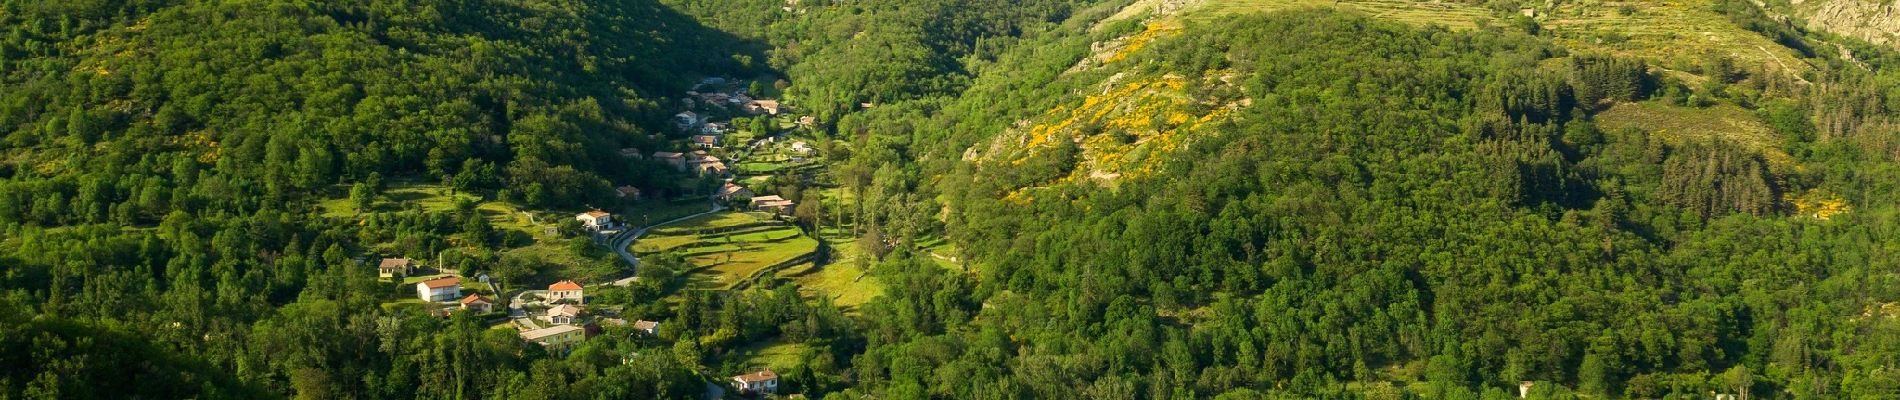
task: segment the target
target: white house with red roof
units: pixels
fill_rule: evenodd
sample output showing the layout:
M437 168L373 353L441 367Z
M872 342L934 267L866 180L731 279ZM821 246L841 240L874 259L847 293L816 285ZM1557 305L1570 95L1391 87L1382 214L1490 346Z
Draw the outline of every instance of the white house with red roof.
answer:
M776 392L778 383L778 375L774 372L770 370L762 370L732 377L735 389L742 394L771 394Z
M416 287L418 297L424 301L437 302L443 302L454 301L461 296L459 285L460 278L455 276L448 276L417 282Z
M613 224L611 214L600 210L594 210L578 214L575 219L581 222L584 228L591 230L598 230L610 228Z
M470 294L459 301L461 309L468 310L477 313L487 313L492 311L492 303L478 295L474 294Z
M584 287L573 280L562 280L548 287L548 294L544 297L549 301L571 300L577 303L584 303Z

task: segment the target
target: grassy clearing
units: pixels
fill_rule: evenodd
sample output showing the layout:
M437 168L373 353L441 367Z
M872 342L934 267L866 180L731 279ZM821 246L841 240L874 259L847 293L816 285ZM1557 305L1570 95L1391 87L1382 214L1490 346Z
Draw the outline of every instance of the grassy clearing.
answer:
M532 245L508 250L507 254L523 256L527 259L541 261L544 265L530 282L550 283L564 279L574 279L586 282L593 282L623 276L626 267L624 263L606 249L602 249L597 257L587 257L570 250L564 241L542 240ZM514 289L524 289L519 286Z
M787 343L777 340L753 343L736 350L731 356L745 361L748 368L764 368L782 372L793 369L802 362L801 357L807 346L800 343Z
M663 252L674 252L682 255L696 268L689 280L695 288L726 288L771 266L810 254L816 250L817 242L801 234L794 226L776 220L763 213L722 213L700 217L655 229L634 243L632 250L639 254L653 254Z
M1789 168L1797 164L1793 158L1779 148L1779 139L1770 128L1758 120L1749 111L1733 105L1724 104L1703 108L1673 106L1654 101L1620 104L1596 116L1600 128L1606 130L1637 129L1649 132L1668 143L1677 144L1691 142L1719 140L1739 144L1760 153L1776 168Z
M1254 13L1309 8L1332 7L1362 12L1376 17L1404 22L1416 25L1438 24L1457 29L1468 29L1476 27L1479 21L1495 21L1493 13L1482 8L1453 2L1420 2L1400 0L1342 1L1311 0L1224 0L1220 1L1205 1L1196 9L1184 12L1180 19L1188 21L1205 22L1237 14Z
M1540 24L1555 35L1559 44L1575 49L1594 49L1629 57L1643 58L1669 65L1686 62L1692 63L1703 59L1704 52L1712 52L1735 59L1740 65L1757 65L1798 75L1812 67L1800 61L1793 51L1757 33L1743 29L1710 9L1711 0L1675 1L1611 1L1588 0L1577 2L1565 2L1554 10L1538 9L1546 13Z
M869 274L861 267L858 258L861 254L854 243L855 239L850 233L849 227L840 228L829 227L820 230L821 240L825 240L832 253L830 262L822 266L813 266L791 272L791 280L799 285L803 293L808 296L822 296L831 298L834 304L844 307L853 312L857 306L868 302L884 293L885 287L879 279Z
M884 293L884 285L875 277L869 275L853 262L836 262L821 267L798 276L793 279L808 296L823 296L831 298L834 304L844 307L852 308L868 302Z
M466 193L456 193L451 195L446 187L435 185L409 185L388 189L374 207L376 211L398 211L415 205L426 211L437 212L454 210L457 200L480 201L477 209L495 228L516 230L532 234L538 234L538 226L526 215L522 214L522 208L512 203L499 201L483 201L481 197ZM323 217L345 219L354 218L361 212L347 196L324 199L318 203ZM346 188L338 193L348 193Z
M616 218L624 218L624 222L635 225L642 226L654 223L658 223L708 211L711 207L709 202L703 197L694 196L670 201L646 201L633 206L631 210Z

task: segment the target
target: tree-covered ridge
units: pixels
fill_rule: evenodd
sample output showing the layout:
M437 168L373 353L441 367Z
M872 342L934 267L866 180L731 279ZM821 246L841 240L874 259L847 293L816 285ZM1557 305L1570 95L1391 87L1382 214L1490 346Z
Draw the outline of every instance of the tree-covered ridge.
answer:
M389 185L420 183L536 207L575 207L612 201L614 184L670 184L678 173L627 160L616 151L633 145L658 150L672 131L672 106L661 94L682 92L702 74L745 72L730 54L738 42L650 1L397 1L356 2L0 1L0 270L1 303L30 315L4 318L8 368L0 383L0 397L79 398L159 397L246 398L296 395L314 398L510 397L597 394L629 398L673 398L704 392L691 374L697 358L657 356L636 365L621 365L623 340L563 361L525 349L514 332L489 329L478 316L443 321L413 307L385 307L413 286L380 282L362 264L379 256L430 255L443 267L515 272L544 261L499 252L528 239L492 227L474 202L385 213L368 207ZM351 218L326 218L317 201L351 195L363 201ZM576 237L574 247L599 252L589 240ZM88 389L130 379L138 384Z
M832 122L863 106L954 94L970 83L972 66L992 61L997 55L1019 45L1035 46L1039 42L1023 39L1053 29L1072 18L1078 9L1102 2L1069 0L1002 1L908 0L902 1L784 0L666 0L685 12L699 17L709 25L772 44L768 65L784 71L793 84L786 95L810 110L821 121Z
M10 2L4 14L10 34L0 49L8 101L0 117L9 151L5 177L57 177L55 186L8 190L6 217L48 224L79 222L33 218L31 212L149 222L173 209L257 209L263 199L283 199L341 181L361 180L372 174L449 179L462 187L514 188L513 196L527 203L574 205L609 194L604 178L628 178L615 148L647 141L647 133L668 128L657 92L682 90L691 71L719 71L734 65L730 58L686 56L674 52L716 53L730 43L657 4L638 2L415 2L251 2L224 4ZM207 187L208 194L154 194L144 204L129 201L159 186ZM33 206L53 196L82 199L83 212L54 212L62 206ZM102 182L78 179L96 172Z
M1692 85L1637 61L1570 52L1510 27L1456 32L1422 29L1332 12L1298 12L1191 26L1101 70L1074 70L1089 42L1138 33L1132 23L1014 53L1033 56L973 83L960 99L913 103L845 118L840 133L871 131L847 168L865 174L865 220L882 233L943 230L977 274L929 273L899 233L878 246L895 250L892 268L957 281L933 293L898 290L871 312L870 346L857 367L870 392L892 397L1057 397L1074 391L1107 398L1158 398L1266 393L1322 397L1418 394L1456 398L1514 396L1518 381L1535 381L1540 393L1633 397L1739 392L1829 397L1889 393L1900 380L1888 372L1893 341L1874 333L1900 328L1890 312L1894 266L1885 261L1894 197L1882 191L1893 172L1877 133L1862 127L1856 137L1816 138L1812 121L1880 119L1881 111L1838 112L1833 91L1783 87L1773 71L1711 63L1712 79ZM1063 178L1088 161L1061 147L1115 134L1090 128L1044 137L1008 136L1054 120L1042 112L1091 103L1116 87L1101 83L1169 79L1204 83L1212 77L1234 85L1197 85L1201 98L1251 100L1220 125L1197 130L1153 177L1128 176L1109 185ZM1768 145L1794 155L1796 166L1772 166L1759 149L1722 139L1663 140L1660 132L1597 129L1596 113L1634 100L1703 108L1714 102L1749 107L1787 141ZM1825 220L1795 214L1792 193L1841 193L1854 210ZM1878 84L1891 72L1847 71L1848 60L1816 58L1844 81ZM973 157L992 148L1040 144L1059 149L1024 159ZM942 225L906 218L936 205L883 201L893 196L940 200L947 208Z

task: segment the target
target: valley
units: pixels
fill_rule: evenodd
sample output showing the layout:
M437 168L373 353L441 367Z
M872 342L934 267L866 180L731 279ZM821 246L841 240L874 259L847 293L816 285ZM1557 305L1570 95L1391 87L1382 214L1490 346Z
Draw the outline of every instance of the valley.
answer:
M0 0L0 398L1261 399L1300 398L1432 399L1883 398L1900 391L1900 318L1900 108L1900 56L1886 3L1858 1L890 0L67 1Z

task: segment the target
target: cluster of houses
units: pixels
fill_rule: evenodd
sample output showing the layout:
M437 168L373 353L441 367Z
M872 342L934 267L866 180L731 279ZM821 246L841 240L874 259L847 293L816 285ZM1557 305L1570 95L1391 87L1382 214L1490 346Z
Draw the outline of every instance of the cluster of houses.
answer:
M564 280L548 286L540 295L538 300L528 301L548 306L544 313L534 318L549 326L521 331L520 336L524 342L537 344L551 351L567 353L577 343L602 333L601 324L630 325L624 321L612 318L596 318L590 316L585 305L585 288L573 280ZM630 324L637 334L657 335L660 323L655 321L637 320Z
M488 313L493 311L491 300L476 294L464 294L461 289L462 277L451 275L418 281L413 286L415 295L419 300L433 304L449 306L430 308L431 315L446 316L451 312L457 310L464 310L475 313ZM414 260L406 258L383 258L378 264L378 274L380 278L391 279L410 275L421 269Z
M548 286L536 302L550 306L537 319L545 322L548 326L523 330L518 334L525 343L534 343L555 352L567 352L574 345L601 332L600 327L586 319L585 288L574 280L564 280ZM439 306L430 310L433 315L444 316L455 310L484 314L496 311L494 300L474 293L464 293L461 286L463 277L451 275L418 281L413 286L418 299ZM417 269L415 261L405 258L384 258L378 264L379 275L391 278L406 275ZM621 325L631 325L636 333L651 336L657 335L660 323L655 321L637 320L629 324L622 320L602 318L600 322ZM611 217L605 214L582 213L582 217L594 217L593 223L600 225L612 225Z
M694 150L689 153L669 152L662 151L653 153L650 159L674 167L677 171L686 172L690 171L702 176L711 175L715 176L725 174L729 169L722 159L709 153L703 150Z
M755 99L742 89L728 90L712 90L708 88L722 88L728 85L727 79L717 77L709 77L702 80L690 90L686 92L687 98L682 99L682 103L689 109L696 108L702 105L724 109L738 108L746 113L754 115L777 115L783 111L782 107L777 100L767 99Z

